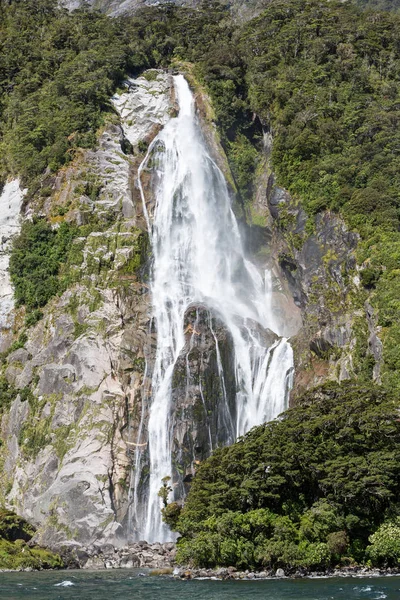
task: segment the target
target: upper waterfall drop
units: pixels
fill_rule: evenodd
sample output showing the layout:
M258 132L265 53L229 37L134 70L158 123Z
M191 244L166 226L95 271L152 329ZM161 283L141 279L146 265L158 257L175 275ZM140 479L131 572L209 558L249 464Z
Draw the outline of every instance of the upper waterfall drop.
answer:
M280 333L271 310L271 285L269 273L263 278L253 263L246 259L224 176L208 153L196 119L194 98L184 77L178 74L174 80L179 109L179 116L170 120L152 143L139 171L139 184L153 252L153 262L150 285L153 305L153 319L157 329L157 346L152 378L148 426L148 446L150 469L146 508L141 515L136 511L136 526L141 538L150 542L171 540L173 535L161 520L159 491L162 478L172 474L171 401L174 368L185 344L184 319L186 311L192 306L204 306L224 323L233 341L236 390L236 404L234 417L225 407L227 428L231 428L230 441L246 432L252 427L275 417L286 408L287 398L292 382L293 356L290 344L283 337L272 344L266 342L266 329ZM149 164L151 156L155 183L153 214L149 214L140 180L143 171ZM137 456L134 486L134 497L136 502L140 473ZM224 387L222 361L218 358L219 373ZM214 335L219 356L218 342Z

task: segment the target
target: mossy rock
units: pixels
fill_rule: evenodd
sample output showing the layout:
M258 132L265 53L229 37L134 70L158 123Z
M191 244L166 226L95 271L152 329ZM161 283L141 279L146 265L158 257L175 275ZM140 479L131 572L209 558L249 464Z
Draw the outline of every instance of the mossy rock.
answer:
M26 568L39 569L49 569L62 568L64 564L60 556L48 550L38 547L31 547L27 545L35 533L35 528L24 519L13 512L2 508L0 511L0 569L22 569Z
M17 540L29 541L33 536L35 532L35 528L29 524L26 520L20 517L13 512L5 509L0 509L0 538L9 542L14 542Z
M27 545L25 541L20 539L14 542L10 542L0 538L0 569L13 569L18 570L26 568L37 569L50 569L63 568L64 564L60 556L42 548L35 547L31 548Z

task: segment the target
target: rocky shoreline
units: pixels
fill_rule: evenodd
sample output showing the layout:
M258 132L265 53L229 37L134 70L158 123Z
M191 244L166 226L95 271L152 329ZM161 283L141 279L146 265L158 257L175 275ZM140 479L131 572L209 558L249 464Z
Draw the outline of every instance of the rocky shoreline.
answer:
M54 548L62 557L67 569L101 570L108 569L143 569L145 576L168 575L178 579L256 580L275 578L292 578L353 577L376 577L400 575L400 568L370 568L363 566L355 566L314 571L306 568L300 568L291 570L275 569L267 569L260 571L240 571L233 567L213 569L195 568L176 564L176 546L173 542L148 544L144 541L140 541L118 549L111 544L87 547L70 547Z
M89 547L64 546L51 548L52 550L60 555L68 569L85 569L89 570L118 569L123 568L128 569L139 568L164 570L165 569L172 571L175 565L176 546L173 542L163 543L157 543L149 544L144 541L139 541L120 548L116 547L111 544L94 545Z
M208 569L195 569L175 568L173 571L173 576L182 579L207 579L230 580L249 580L280 579L287 578L292 579L309 578L348 577L372 577L393 576L400 575L400 569L371 569L359 566L339 569L328 569L324 571L312 571L308 569L299 569L287 572L282 569L258 571L237 571L234 567L222 568L216 570Z
M400 568L370 568L360 565L314 571L308 568L286 569L266 569L259 571L239 570L234 567L225 567L212 569L202 568L194 568L176 563L177 548L174 542L148 544L146 541L138 541L122 547L117 547L110 543L106 544L94 544L86 547L75 543L65 544L59 544L46 548L58 558L59 564L63 563L64 568L57 567L53 568L46 565L38 569L32 566L13 569L0 569L0 572L17 571L30 572L36 570L81 570L96 571L117 569L140 570L139 575L144 576L167 576L183 580L199 579L220 580L247 580L317 578L342 577L369 577L400 576ZM32 539L26 546L34 548L38 548Z

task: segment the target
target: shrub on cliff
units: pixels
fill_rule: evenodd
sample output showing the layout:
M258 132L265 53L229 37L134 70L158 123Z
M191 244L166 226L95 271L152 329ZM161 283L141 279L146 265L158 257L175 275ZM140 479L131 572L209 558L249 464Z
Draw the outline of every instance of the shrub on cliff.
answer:
M30 540L34 534L35 530L26 520L12 512L3 508L0 508L0 538L4 539L10 542L14 542L19 539L26 541Z
M58 276L61 264L67 260L68 253L71 247L71 243L77 232L77 227L63 222L58 229L54 229L43 219L39 219L32 222L27 221L23 224L20 235L14 239L9 268L11 277L15 290L15 296L18 303L25 304L28 309L35 309L45 305L51 297L58 293L62 288L61 282Z
M30 567L34 569L63 568L63 562L59 556L45 549L33 546L28 546L26 542L30 541L36 530L25 520L11 511L4 509L0 509L0 569L18 569Z
M400 489L400 436L399 403L382 389L361 387L354 384L330 384L304 395L300 404L288 411L277 421L255 428L229 448L217 449L211 457L201 465L194 479L189 495L175 527L182 535L179 544L179 560L205 565L202 557L208 555L207 564L235 565L240 568L268 566L296 567L303 566L316 568L348 560L363 561L369 538L391 514L397 514ZM212 540L214 549L211 555L204 546Z

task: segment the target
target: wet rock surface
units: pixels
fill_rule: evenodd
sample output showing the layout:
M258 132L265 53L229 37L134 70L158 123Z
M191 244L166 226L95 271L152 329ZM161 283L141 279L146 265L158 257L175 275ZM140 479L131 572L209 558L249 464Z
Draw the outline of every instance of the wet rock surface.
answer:
M116 548L111 544L98 544L91 546L70 546L56 545L52 549L61 555L67 568L75 568L92 570L115 569L143 569L143 576L162 575L184 580L193 579L248 580L276 579L287 578L293 579L300 578L341 577L375 577L395 575L400 575L400 568L369 568L361 565L349 567L334 568L318 571L306 568L301 568L285 570L281 568L276 569L266 568L255 571L246 570L242 571L234 567L200 568L194 568L176 563L176 546L173 542L148 544L145 540Z
M267 569L260 571L241 571L237 570L233 567L214 569L192 569L179 566L174 568L173 573L174 577L182 579L210 579L233 580L251 580L274 579L291 578L289 579L306 578L337 577L375 577L397 575L400 573L400 569L395 568L381 569L372 569L361 566L349 567L345 568L327 569L324 571L313 571L309 569L293 569L285 572L282 568L275 569Z
M213 447L232 443L235 438L234 424L235 420L235 385L233 340L227 328L219 318L202 305L189 308L186 313L184 322L186 343L174 368L173 383L173 414L175 449L176 454L180 453L180 457L186 466L186 476L193 474L194 462L203 460L210 455Z
M293 300L301 316L300 326L290 334L295 358L295 378L291 402L295 402L301 393L328 380L342 381L356 375L355 367L357 346L364 343L364 351L374 360L373 379L379 381L382 358L382 347L374 315L369 304L358 303L357 298L362 296L356 258L358 235L349 230L342 219L330 211L320 212L314 217L307 215L300 202L277 184L270 160L273 141L271 134L265 134L265 150L263 170L259 174L253 209L265 222L264 229L269 233L271 254L267 262L279 284ZM288 301L284 313L289 316L297 313Z

